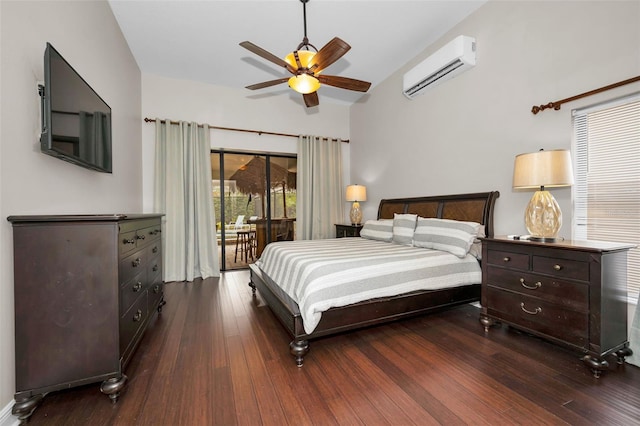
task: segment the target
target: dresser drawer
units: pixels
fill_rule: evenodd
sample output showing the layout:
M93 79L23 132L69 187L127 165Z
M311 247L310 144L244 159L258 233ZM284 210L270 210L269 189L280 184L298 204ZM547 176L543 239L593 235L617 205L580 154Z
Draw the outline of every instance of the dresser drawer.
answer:
M487 260L488 264L526 271L529 270L529 254L506 252L508 251L488 250L488 256Z
M121 303L120 308L120 312L127 312L134 303L139 296L146 290L146 286L145 277L144 271L141 272L123 285L120 290L120 297Z
M137 243L136 235L136 231L130 231L128 232L120 233L118 237L119 239L119 252L121 256L126 254L132 251L136 248L136 241Z
M534 297L537 297L552 303L558 304L568 308L582 312L588 312L589 296L589 289L587 284L555 279L551 277L529 273L514 271L490 266L486 268L487 273L485 279L487 285Z
M121 284L127 282L142 271L146 270L147 264L147 250L141 250L128 256L121 260L119 266L120 280ZM146 277L143 278L146 280Z
M160 224L154 226L143 228L136 233L139 235L139 240L145 241L147 243L159 240L161 232L160 229Z
M589 281L589 266L588 262L566 259L562 259L540 256L533 256L533 271L545 274L550 274L555 276L585 281Z
M486 313L498 317L502 320L517 326L553 337L582 348L587 348L588 337L587 333L588 327L589 315L564 308L560 305L548 302L542 299L498 289L490 286L486 288L489 307Z
M144 324L149 313L148 306L148 299L146 291L141 296L120 319L120 352L123 353L129 348L138 332Z
M148 248L148 257L151 258L155 256L160 255L161 251L161 242L159 238L154 239L156 240L152 240L151 244Z
M164 283L162 281L161 276L159 273L157 277L150 285L148 292L149 296L149 309L157 309L158 306L162 298L163 294L163 287Z

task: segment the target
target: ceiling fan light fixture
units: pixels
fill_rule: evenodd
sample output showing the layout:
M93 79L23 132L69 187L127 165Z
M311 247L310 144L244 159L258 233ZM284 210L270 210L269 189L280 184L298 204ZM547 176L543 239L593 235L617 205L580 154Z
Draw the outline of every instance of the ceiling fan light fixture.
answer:
M312 60L316 53L311 51L305 50L298 50L297 52L300 62L302 68L309 68ZM293 67L293 68L298 69L298 65L295 58L295 52L290 52L284 59L287 63Z
M289 86L298 93L305 94L313 93L319 89L321 84L316 78L307 74L299 74L291 77L288 81Z

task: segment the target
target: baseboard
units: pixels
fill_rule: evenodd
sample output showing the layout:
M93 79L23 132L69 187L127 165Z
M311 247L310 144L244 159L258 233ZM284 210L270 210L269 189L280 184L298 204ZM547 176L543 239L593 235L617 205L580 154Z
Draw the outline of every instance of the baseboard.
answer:
M17 417L11 414L12 407L15 401L11 400L0 412L0 426L18 426L20 423Z

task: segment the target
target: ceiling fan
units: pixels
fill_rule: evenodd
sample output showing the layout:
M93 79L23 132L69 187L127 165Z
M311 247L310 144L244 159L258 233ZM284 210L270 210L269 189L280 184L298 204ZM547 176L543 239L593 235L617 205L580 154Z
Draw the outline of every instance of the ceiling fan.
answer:
M319 102L317 91L322 84L354 91L366 92L372 83L345 77L326 75L320 74L323 70L341 58L352 47L336 36L318 51L316 47L309 43L307 36L306 17L306 3L310 0L299 0L303 5L304 36L302 41L294 51L290 53L283 59L248 41L239 42L242 47L275 64L284 68L291 73L293 77L287 77L246 86L247 89L253 90L260 89L287 82L292 89L302 94L306 107L318 106Z

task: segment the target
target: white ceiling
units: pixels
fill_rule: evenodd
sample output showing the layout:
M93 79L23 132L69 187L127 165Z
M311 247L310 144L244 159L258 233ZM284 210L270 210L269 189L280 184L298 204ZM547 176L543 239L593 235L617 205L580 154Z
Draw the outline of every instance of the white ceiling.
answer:
M302 3L298 0L204 0L198 1L182 0L160 1L138 0L109 0L110 5L134 56L142 72L173 78L196 81L235 88L287 76L287 71L239 46L240 42L247 40L282 58L297 47L304 35ZM307 34L310 43L319 49L336 35L351 45L351 50L338 61L326 69L325 75L338 75L371 82L374 87L422 51L455 25L486 2L481 0L364 1L310 0L307 4ZM352 103L361 97L361 93L324 86L318 92L321 102ZM269 88L247 92L247 96L280 96L289 90L285 83Z

